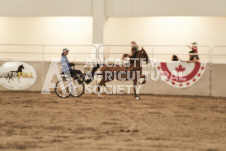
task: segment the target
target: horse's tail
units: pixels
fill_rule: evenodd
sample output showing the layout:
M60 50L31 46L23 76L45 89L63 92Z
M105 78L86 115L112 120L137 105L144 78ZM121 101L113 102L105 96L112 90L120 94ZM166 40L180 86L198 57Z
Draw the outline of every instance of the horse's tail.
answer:
M100 64L96 64L93 68L91 72L91 79L85 82L88 84L93 81L94 76L95 72L102 66Z

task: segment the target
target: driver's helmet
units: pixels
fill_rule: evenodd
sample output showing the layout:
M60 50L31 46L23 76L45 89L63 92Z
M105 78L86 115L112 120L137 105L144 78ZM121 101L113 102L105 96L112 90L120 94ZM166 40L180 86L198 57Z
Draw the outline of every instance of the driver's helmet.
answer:
M61 51L65 52L69 52L69 49L67 48L65 48Z

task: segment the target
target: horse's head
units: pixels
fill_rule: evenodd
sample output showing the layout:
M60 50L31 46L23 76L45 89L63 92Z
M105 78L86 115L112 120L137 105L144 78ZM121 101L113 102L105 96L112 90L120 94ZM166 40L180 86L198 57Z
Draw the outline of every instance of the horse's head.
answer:
M142 48L139 52L138 50L137 57L140 58L144 58L144 61L147 63L151 62L150 61L148 55L144 49L143 50L143 46Z
M21 65L19 66L17 71L20 72L22 72L22 69L24 69L24 67L25 66Z

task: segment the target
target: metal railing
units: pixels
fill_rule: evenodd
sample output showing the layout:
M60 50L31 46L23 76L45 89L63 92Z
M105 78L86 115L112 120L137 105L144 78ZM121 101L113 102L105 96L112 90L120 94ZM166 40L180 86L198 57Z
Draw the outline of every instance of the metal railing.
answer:
M51 45L31 44L0 44L0 61L36 61L41 62L42 66L42 82L44 82L44 74L45 62L47 61L51 61L52 58L59 58L61 57L62 49L65 48L69 48L70 52L70 54L69 58L71 61L75 61L82 58L86 58L92 56L90 55L96 56L97 54L97 47L94 45Z
M164 62L171 61L171 57L175 54L176 55L181 59L187 61L185 60L189 60L189 53L190 49L185 45L140 45L139 44L140 50L142 46L146 51L149 56L150 57L158 62ZM102 58L109 58L107 57L114 58L121 58L124 53L130 53L131 47L131 45L100 45L98 48L98 55L99 59ZM211 69L212 63L212 56L211 58L212 51L209 46L205 46L199 46L198 49L198 54L200 57L201 62L205 62L209 64L209 70L210 76L209 80L210 84L209 89L209 96L211 96L211 81L212 67ZM188 53L183 53L186 52Z
M226 63L226 45L222 45L224 46L215 46L213 47L210 55L211 57L211 63ZM218 61L215 61L215 59L216 57Z
M171 60L171 56L175 54L179 56L179 58L182 57L182 60L188 60L189 52L190 51L188 47L189 46L183 45L139 45L139 46L144 48L149 56L149 57L154 58L161 56L168 56L168 58L164 57L164 61L169 61ZM117 58L121 58L124 53L125 53L129 54L131 49L131 45L100 45L98 48L98 58L106 58L113 55L119 57ZM201 56L204 56L208 58L202 58L202 62L203 60L206 62L210 63L211 61L211 49L208 47L210 46L199 46L198 54ZM183 53L186 52L188 53ZM161 61L163 60L158 60Z
M70 51L69 60L72 61L79 61L84 62L81 60L89 57L98 58L116 57L121 58L123 53L130 53L131 45L100 45L98 48L94 45L54 45L32 44L0 44L0 61L32 61L36 60L41 62L42 66L42 81L44 81L44 70L46 61L51 61L51 58L59 58L63 48L67 47ZM142 46L148 53L149 57L156 58L157 61L170 61L171 55L175 54L184 59L186 56L188 58L189 53L189 48L185 45L140 45L140 49ZM201 57L201 61L204 61L209 64L210 80L210 96L212 96L212 65L216 63L226 63L226 46L216 46L211 49L209 46L198 46L198 53ZM188 53L182 53L186 51ZM157 59L160 58L160 60Z

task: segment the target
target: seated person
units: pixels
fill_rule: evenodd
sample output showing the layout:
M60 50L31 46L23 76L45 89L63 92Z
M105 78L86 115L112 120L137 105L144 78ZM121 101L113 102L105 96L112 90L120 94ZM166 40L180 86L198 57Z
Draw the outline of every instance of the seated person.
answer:
M193 50L191 51L189 51L189 60L187 61L188 63L193 62L199 62L199 60L200 60L198 55L196 54L193 55L192 53L195 53Z
M179 57L178 59L177 55L173 55L171 59L171 61L179 61Z
M195 42L191 44L193 45L188 47L192 50L190 51L189 52L189 60L187 61L188 63L191 62L199 62L200 59L198 55L197 56L198 50L197 44L198 46L197 42ZM197 53L193 55L192 53Z
M68 56L69 49L65 48L64 47L62 54L61 60L60 63L62 67L62 73L65 74L70 74L73 79L75 79L79 76L77 75L81 75L83 73L79 70L75 70L70 67L76 64L70 63L69 62L67 58L67 54Z
M189 53L189 60L187 61L188 63L191 62L199 62L199 59L200 61L198 54L197 56L198 50L198 46L197 48L198 44L197 42L193 42L192 45L193 46L189 46L188 44L188 46L191 50ZM197 53L193 55L192 54L192 53Z
M198 43L197 42L193 42L191 46L189 44L188 46L194 53L198 53L198 47L197 49Z

